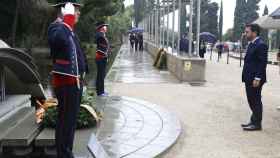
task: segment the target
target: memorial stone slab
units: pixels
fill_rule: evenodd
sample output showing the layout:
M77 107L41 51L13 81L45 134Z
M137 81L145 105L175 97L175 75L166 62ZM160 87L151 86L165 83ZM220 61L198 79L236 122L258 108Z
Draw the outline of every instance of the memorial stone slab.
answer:
M111 158L108 155L105 151L103 147L99 142L96 137L95 134L92 134L90 139L88 145L89 150L94 158Z

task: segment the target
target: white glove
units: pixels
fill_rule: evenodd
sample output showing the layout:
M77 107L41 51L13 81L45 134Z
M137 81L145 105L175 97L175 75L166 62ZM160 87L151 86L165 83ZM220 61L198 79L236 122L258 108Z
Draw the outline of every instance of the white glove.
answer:
M73 15L75 15L75 8L73 4L69 2L70 3L66 3L65 7L61 7L61 12L63 16L66 15L70 15L68 14Z

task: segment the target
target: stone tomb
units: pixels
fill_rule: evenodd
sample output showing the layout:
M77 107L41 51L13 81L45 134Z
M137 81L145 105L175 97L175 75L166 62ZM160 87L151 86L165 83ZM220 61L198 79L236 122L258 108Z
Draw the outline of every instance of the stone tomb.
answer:
M9 157L12 155L25 155L33 151L31 145L36 136L39 134L41 128L39 124L36 124L35 119L35 107L31 105L32 98L45 99L45 96L43 88L40 82L40 77L37 71L38 70L34 63L32 57L26 53L17 49L11 48L4 42L0 39L0 132L0 157Z

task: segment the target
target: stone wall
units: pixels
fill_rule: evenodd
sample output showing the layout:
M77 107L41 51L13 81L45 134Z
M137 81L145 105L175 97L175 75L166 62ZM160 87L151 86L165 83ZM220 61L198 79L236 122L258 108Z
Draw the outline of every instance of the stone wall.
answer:
M197 82L204 82L206 81L205 76L206 63L205 59L197 58L192 58L184 57L173 55L172 54L168 52L167 55L167 64L168 70L180 80L180 81L184 82L188 82L192 83ZM158 49L154 44L145 41L144 45L145 50L155 59Z
M156 47L157 46L152 43L150 43L144 42L144 48L148 53L149 51L149 55L150 53L153 58L154 59L155 59L158 51L158 48Z

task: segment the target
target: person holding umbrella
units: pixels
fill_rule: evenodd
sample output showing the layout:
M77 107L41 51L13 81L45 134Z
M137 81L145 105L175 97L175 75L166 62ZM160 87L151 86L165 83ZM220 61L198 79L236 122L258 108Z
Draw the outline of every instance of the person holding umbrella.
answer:
M222 55L224 47L224 46L222 42L218 43L216 47L218 52L218 62L221 57L222 59Z
M129 38L130 44L132 49L134 49L134 42L135 42L134 38L135 38L133 33L131 31L129 34Z
M201 41L199 44L199 54L200 58L204 58L204 56L206 52L206 46L205 41Z
M106 36L106 35L108 24L106 24L102 21L96 23L96 45L97 43L96 58L97 71L96 82L96 90L97 96L108 96L108 95L104 90L104 82L106 74L106 67L109 54L110 48L109 42Z
M52 5L57 8L59 17L58 16L57 20L50 25L48 31L48 42L50 47L51 55L53 62L52 79L52 83L58 102L58 114L55 133L55 141L57 153L57 157L62 158L75 158L72 152L74 140L74 136L76 127L76 123L82 96L83 86L84 77L87 70L86 57L82 50L78 39L74 31L74 25L78 22L80 15L80 11L81 4L76 0L58 0L56 5Z
M136 32L134 36L135 52L136 51L138 51L139 41L140 43L139 39L139 35L137 34L140 34Z
M140 31L138 35L139 43L139 50L142 51L143 51L143 33L141 32Z

